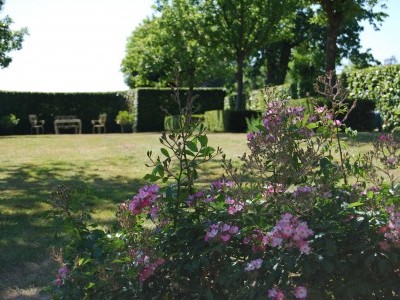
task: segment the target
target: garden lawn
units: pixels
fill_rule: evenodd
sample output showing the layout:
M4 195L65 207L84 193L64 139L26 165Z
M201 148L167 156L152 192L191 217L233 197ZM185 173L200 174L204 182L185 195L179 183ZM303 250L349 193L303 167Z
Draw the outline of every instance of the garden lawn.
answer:
M160 148L159 133L139 133L133 134L62 135L0 136L0 299L14 298L20 296L37 296L41 288L53 280L56 273L56 266L50 254L50 246L61 246L63 236L54 236L60 231L54 224L53 220L46 218L51 209L46 202L54 188L61 184L74 185L80 193L81 198L94 212L94 216L100 224L109 225L113 222L118 203L132 197L141 185L147 183L141 178L151 170L144 165L149 162L146 153L151 149L156 156ZM228 157L236 158L246 150L246 134L209 134L210 146L221 146ZM207 165L203 172L208 181L216 180L222 173L220 167L221 162L220 158L216 161Z
M156 155L160 152L159 133L136 133L131 134L63 135L11 136L0 136L0 299L9 299L21 296L34 297L45 296L40 290L54 279L57 266L50 254L51 246L55 246L55 251L62 244L63 236L57 235L60 231L51 219L46 218L51 210L46 201L55 187L61 184L74 185L79 192L79 197L93 210L95 219L104 226L112 226L118 203L132 197L139 187L146 183L142 178L150 169L144 165L149 162L146 154L149 149ZM228 158L236 159L247 150L245 134L208 134L209 145L215 147L220 146ZM207 184L221 176L221 157L203 167L200 174L201 183ZM348 141L350 146L349 151L355 154L369 150L374 134L363 133L355 140Z

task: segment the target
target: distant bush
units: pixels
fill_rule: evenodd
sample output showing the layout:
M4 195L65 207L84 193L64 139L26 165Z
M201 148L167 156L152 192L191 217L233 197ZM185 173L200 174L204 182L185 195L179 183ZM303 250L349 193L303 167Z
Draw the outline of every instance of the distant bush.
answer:
M165 88L161 89L151 88L138 88L129 96L137 116L136 130L140 132L152 131L162 131L164 128L164 118L168 115L179 115L180 111L179 106L172 97L172 93L171 89ZM224 98L226 94L222 88L198 88L193 90L193 95L197 97L194 103L194 114L202 114L208 110L224 109ZM189 89L181 89L182 97L184 100ZM183 101L181 105L185 106L185 101Z
M366 99L375 102L377 108L380 110L384 120L384 129L389 131L393 130L400 131L400 65L390 65L386 66L372 67L343 74L342 77L345 82L349 92L349 99Z
M247 124L246 119L257 118L261 116L261 113L257 111L246 110L244 111L220 110L214 110L205 112L204 116L206 127L209 131L216 132L246 132L248 128L247 129Z

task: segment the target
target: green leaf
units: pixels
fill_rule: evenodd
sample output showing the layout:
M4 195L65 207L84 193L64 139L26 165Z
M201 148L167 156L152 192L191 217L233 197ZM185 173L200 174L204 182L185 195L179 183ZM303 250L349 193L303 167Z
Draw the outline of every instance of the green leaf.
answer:
M351 208L360 206L364 205L364 203L357 201L359 202L354 202L349 204L347 207L347 208Z
M196 145L193 141L188 141L186 145L188 149L192 151L193 152L198 152L198 149Z
M208 137L204 135L205 136L199 136L198 139L201 145L201 147L206 147L208 143Z
M162 148L160 150L163 155L169 158L170 158L169 152L166 150L168 149Z

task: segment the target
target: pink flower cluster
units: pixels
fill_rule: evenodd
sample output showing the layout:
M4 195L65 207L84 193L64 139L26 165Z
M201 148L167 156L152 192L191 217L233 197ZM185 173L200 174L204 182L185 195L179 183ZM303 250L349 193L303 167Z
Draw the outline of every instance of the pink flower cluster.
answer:
M227 180L223 178L220 179L211 183L211 190L214 191L223 191L227 188L231 188L235 183L232 181Z
M314 234L312 230L308 228L307 222L299 222L297 217L293 216L289 213L286 213L281 216L281 220L278 221L274 228L263 237L263 243L272 247L287 247L285 248L297 247L301 253L305 254L309 254L312 250L307 239L311 237Z
M226 224L218 223L210 225L206 233L204 240L206 241L215 240L217 239L223 242L228 242L231 238L232 236L238 234L239 230L238 226Z
M304 187L297 187L297 188L292 194L293 197L297 197L303 195L309 194L313 192L313 189L310 187L306 186Z
M58 269L58 272L56 278L53 283L56 286L61 286L64 282L67 277L69 271L67 267L64 264L64 266Z
M231 215L233 215L243 210L244 208L244 203L240 201L237 201L229 197L227 197L225 201L226 205L227 203L228 205L227 213Z
M273 300L281 300L285 299L285 294L283 291L276 288L272 288L268 290L268 297ZM306 299L308 292L307 288L303 286L297 286L299 287L295 287L293 294L294 295L296 299L302 300Z
M388 207L387 210L390 214L389 218L389 222L387 225L380 228L380 232L384 234L385 239L380 243L380 246L382 250L388 250L392 247L396 247L399 248L400 246L400 212L396 212L394 211L394 207Z
M253 260L248 263L247 264L244 270L248 272L258 269L260 269L263 262L263 260L261 259L256 259L254 260Z
M161 258L158 259L152 263L150 263L143 268L139 274L139 281L142 282L146 281L148 278L152 276L157 268L165 263L165 260Z
M152 184L154 185L147 185L141 188L138 193L132 200L129 204L129 210L135 215L137 215L143 213L146 208L148 208L152 211L149 212L154 216L157 212L157 210L151 208L156 201L158 197L158 194L159 188L157 184Z
M139 273L139 281L142 282L146 281L148 278L152 276L157 268L165 263L165 259L159 258L152 262L150 261L150 257L147 255L142 251L131 249L130 251L130 255L133 259L133 265L137 267L143 267Z

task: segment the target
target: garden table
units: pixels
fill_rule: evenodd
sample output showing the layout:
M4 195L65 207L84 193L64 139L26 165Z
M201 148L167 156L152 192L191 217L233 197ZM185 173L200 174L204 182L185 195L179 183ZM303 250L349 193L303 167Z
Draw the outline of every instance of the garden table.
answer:
M77 133L81 134L82 132L82 123L80 119L75 116L56 116L54 122L54 129L56 134L59 134L59 129L68 129L72 128L76 131L74 132Z

